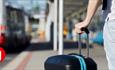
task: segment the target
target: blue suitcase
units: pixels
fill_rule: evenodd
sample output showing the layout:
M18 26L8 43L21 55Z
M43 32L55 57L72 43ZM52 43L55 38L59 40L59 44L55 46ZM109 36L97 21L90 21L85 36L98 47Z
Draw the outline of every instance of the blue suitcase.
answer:
M81 54L81 38L79 33L79 43L78 41L79 49L79 54L74 54L74 53L67 55L58 55L50 57L46 60L44 64L45 70L97 70L97 65L95 61L91 58L89 56L89 34L88 36L89 32L86 28L85 30L87 34L87 49L88 53L87 51L87 57L85 57L82 55Z

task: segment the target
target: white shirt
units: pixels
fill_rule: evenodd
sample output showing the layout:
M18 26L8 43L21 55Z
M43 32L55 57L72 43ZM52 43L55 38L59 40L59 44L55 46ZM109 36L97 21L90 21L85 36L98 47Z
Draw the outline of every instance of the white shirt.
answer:
M105 20L107 20L109 17L109 20L115 19L115 0L108 0L107 3L107 10L103 11L103 15Z

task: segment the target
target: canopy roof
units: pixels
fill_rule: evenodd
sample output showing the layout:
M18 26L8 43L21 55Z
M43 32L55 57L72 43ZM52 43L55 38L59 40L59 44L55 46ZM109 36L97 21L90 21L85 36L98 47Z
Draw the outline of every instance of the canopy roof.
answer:
M83 9L86 8L86 7L88 0L64 0L64 16L72 15L73 13L78 12Z

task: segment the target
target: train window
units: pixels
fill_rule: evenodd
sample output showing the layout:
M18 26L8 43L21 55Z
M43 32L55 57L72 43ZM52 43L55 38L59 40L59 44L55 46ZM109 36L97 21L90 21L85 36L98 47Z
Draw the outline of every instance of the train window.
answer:
M17 23L18 22L17 19L17 15L16 11L12 11L11 14L11 18L12 22Z

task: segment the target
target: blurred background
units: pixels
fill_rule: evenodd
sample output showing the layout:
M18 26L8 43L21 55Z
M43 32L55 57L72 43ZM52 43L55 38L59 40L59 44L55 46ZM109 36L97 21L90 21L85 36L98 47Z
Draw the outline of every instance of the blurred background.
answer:
M42 30L44 30L45 18L46 14L45 13L46 9L46 5L47 1L45 0L1 0L1 13L0 11L1 20L0 25L1 29L0 34L4 35L5 37L6 42L5 43L3 46L4 46L6 50L8 49L8 51L13 49L17 50L15 49L20 50L16 48L20 47L19 48L22 46L22 47L28 45L30 42L32 38L37 38L35 37L39 38L39 33L44 34L41 32L45 32ZM13 47L11 48L6 48L9 46Z
M26 45L27 44L31 41L38 41L49 42L54 40L54 39L53 35L55 30L54 26L56 23L58 28L59 24L59 20L55 21L57 19L58 15L56 17L55 14L56 12L54 3L46 0L10 0L3 0L4 2L1 6L2 9L1 14L1 21L0 25L1 29L1 34L6 36L6 41L7 41L5 45L7 45L4 47L11 45L9 46L13 46L12 47L17 45L18 44ZM86 0L64 0L64 8L63 29L63 33L64 41L70 41L74 42L78 40L77 39L76 33L73 32L74 26L77 23L83 21L86 15L86 9L88 1ZM89 27L90 33L90 43L96 43L100 45L103 45L103 33L102 35L103 24L104 24L102 19L101 16L101 6L98 11L92 21ZM86 34L83 34L82 37L84 39L86 39ZM22 42L22 43L19 42L23 41ZM8 49L9 51L9 48Z
M43 63L46 58L52 55L56 55L56 53L58 53L59 46L59 42L60 42L59 38L61 39L59 36L59 29L61 28L59 25L61 19L59 18L60 16L59 17L60 6L59 8L60 3L58 2L61 0L0 0L0 47L4 48L7 54L5 61L2 63L0 63L0 69L5 68L11 68L11 70L16 70L12 68L16 65L18 66L18 64L14 64L11 62L16 61L14 62L20 61L20 57L23 58L27 57L26 55L22 55L23 53L28 52L27 56L28 55L35 55L28 58L32 58L31 59L31 61L26 62L25 64L22 68L25 66L26 68L25 70L35 69L36 70L44 70L43 67ZM76 51L78 47L78 35L73 31L74 27L74 25L78 23L79 22L83 21L86 15L87 9L88 0L62 0L64 1L63 6L64 6L63 11L63 21L62 26L63 24L63 29L62 33L63 41L64 53L67 54L71 52L76 53ZM103 47L103 28L104 22L102 18L102 16L101 5L100 7L96 13L95 16L90 24L90 25L88 28L90 32L89 37L90 47L93 52L93 54L92 52L93 57L99 65L99 68L99 70L108 70L107 67L107 63L105 57L105 53ZM85 48L85 49L82 50L86 50L86 44L87 35L84 32L81 37L82 37L82 47ZM37 69L37 67L41 68L42 69ZM51 52L52 48L54 51ZM38 62L34 61L37 60L38 60ZM99 62L102 61L102 63ZM100 65L104 65L102 66L100 66ZM18 69L21 70L23 70L22 69ZM68 49L70 50L65 50Z
M76 36L77 38L76 34L71 30L73 29L75 24L84 20L87 12L87 6L88 0L64 0L64 38L67 40L71 40L75 41L77 40ZM101 7L100 7L95 15L95 17L93 18L91 23L90 24L88 28L90 31L90 43L97 43L95 44L103 45L103 33L102 33L104 22L102 18L102 16ZM82 37L84 39L86 39L86 34L83 34Z

